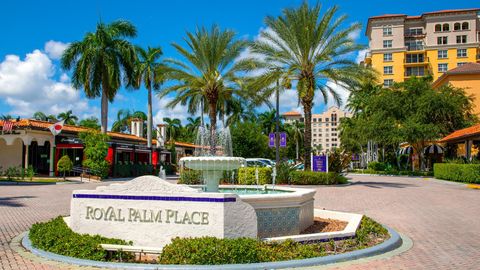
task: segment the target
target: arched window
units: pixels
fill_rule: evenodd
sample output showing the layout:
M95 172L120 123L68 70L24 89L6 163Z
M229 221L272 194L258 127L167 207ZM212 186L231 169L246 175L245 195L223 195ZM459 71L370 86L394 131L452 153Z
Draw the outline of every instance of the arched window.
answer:
M441 27L442 29L441 24L436 24L435 27L435 32L441 32L442 30L441 31Z
M451 31L449 29L449 25L450 24L446 23L444 24L443 25L443 31Z
M467 22L463 22L462 25L462 30L468 30L469 28L469 23Z
M461 30L461 27L460 22L459 24L458 22L454 24L454 30Z

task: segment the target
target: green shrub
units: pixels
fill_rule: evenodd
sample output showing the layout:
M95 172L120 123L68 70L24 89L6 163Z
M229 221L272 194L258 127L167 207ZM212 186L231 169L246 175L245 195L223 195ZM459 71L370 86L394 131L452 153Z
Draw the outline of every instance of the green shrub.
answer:
M382 162L371 162L369 163L368 164L368 169L370 169L374 171L385 171L386 167L386 164Z
M33 246L37 248L58 254L68 256L84 259L103 261L107 260L107 252L98 245L102 244L109 244L130 245L133 243L128 243L123 240L108 238L97 235L92 236L85 234L79 234L72 231L65 223L62 217L58 217L45 223L35 223L30 230L29 236ZM123 253L116 253L115 256L122 256L122 259L132 259L131 255Z
M68 155L65 155L61 157L57 163L57 169L58 171L63 173L63 177L65 180L65 176L66 172L70 172L73 168L73 163L70 159Z
M271 174L272 172L272 168L264 167L242 167L244 168L239 168L238 173L238 183L241 185L256 185L256 171L258 168L258 184L260 185L271 184L272 182L272 178Z
M182 169L180 172L180 177L178 183L180 184L193 185L197 185L202 183L202 175L201 171L191 170L186 169Z
M83 142L85 146L84 151L85 158L82 164L91 170L93 174L102 178L106 178L108 176L110 168L110 163L107 161L105 159L107 155L109 147L107 143L109 139L108 135L100 133L99 131L93 130L88 131L79 133L79 137Z
M277 171L276 184L289 184L291 183L292 173L293 172L296 170L292 168L292 166L285 162L280 162L277 166Z
M352 156L351 153L348 153L337 148L328 154L328 164L329 172L331 172L340 173L349 168L350 164L352 160Z
M7 168L5 172L4 173L8 180L14 180L22 176L22 172L23 168L21 167L14 166Z
M434 163L434 177L440 179L455 181L459 182L474 183L480 183L480 164L464 164L442 163Z
M292 177L291 184L296 185L323 185L342 184L347 183L347 179L343 176L339 174L331 172L327 173L322 172L302 171L295 171L291 173Z
M392 169L384 171L377 171L370 169L365 169L363 170L353 170L349 172L352 173L366 174L383 175L395 175L414 176L433 176L433 172L429 171L404 171L392 170Z

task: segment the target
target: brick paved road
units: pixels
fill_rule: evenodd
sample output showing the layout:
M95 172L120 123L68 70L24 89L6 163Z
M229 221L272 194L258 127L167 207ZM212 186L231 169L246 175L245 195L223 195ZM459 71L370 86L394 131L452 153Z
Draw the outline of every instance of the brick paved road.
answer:
M354 184L346 187L317 187L315 207L344 211L363 213L409 236L414 242L413 248L403 254L387 259L344 267L341 269L480 269L480 190L468 189L464 186L431 180L425 180L417 178L390 177L352 176ZM55 266L32 262L16 254L9 246L9 241L21 232L27 230L32 223L47 220L56 216L68 214L71 191L75 189L90 189L100 184L88 184L74 185L0 186L0 269L53 269Z

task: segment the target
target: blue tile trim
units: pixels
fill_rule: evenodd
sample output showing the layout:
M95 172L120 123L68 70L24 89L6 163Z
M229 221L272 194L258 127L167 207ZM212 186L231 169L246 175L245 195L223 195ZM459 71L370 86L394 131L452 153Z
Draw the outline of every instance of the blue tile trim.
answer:
M106 199L129 200L141 200L164 201L180 201L203 202L236 202L236 197L220 198L196 197L187 197L165 196L152 196L130 195L118 195L96 194L73 194L73 198L78 198L101 199Z

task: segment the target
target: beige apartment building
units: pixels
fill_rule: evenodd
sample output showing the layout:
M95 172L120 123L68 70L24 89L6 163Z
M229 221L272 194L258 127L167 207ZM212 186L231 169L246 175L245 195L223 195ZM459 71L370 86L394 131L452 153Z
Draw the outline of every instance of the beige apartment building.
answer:
M363 62L367 66L371 66L379 72L383 83L387 87L396 82L401 82L412 76L422 76L432 74L434 81L449 70L465 64L465 63L480 62L480 8L447 10L424 13L418 16L411 16L403 14L389 14L371 17L368 20L366 34L369 40L369 49Z
M340 146L340 143L338 127L341 118L347 117L351 117L351 113L342 110L336 106L328 107L328 110L320 114L312 114L312 147L317 148L321 148L321 152L329 151ZM290 123L296 121L304 122L304 118L302 114L298 112L293 111L282 114L286 123Z

